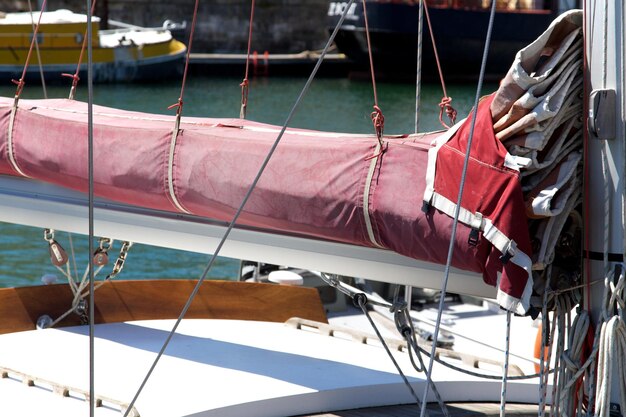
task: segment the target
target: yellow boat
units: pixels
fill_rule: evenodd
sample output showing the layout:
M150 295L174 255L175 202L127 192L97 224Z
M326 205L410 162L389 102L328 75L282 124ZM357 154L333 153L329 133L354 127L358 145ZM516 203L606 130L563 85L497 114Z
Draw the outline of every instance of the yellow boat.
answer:
M127 25L121 29L100 30L100 19L94 16L92 21L93 75L94 82L139 81L151 81L181 74L186 46L173 38L169 30L161 28L144 28ZM34 47L31 56L26 78L35 80L39 79L41 70L48 81L60 80L62 73L75 73L87 27L87 16L67 10L43 12L37 38L38 51ZM40 12L0 14L0 76L19 79L24 67L33 35L33 29L39 18ZM80 72L86 72L86 52Z

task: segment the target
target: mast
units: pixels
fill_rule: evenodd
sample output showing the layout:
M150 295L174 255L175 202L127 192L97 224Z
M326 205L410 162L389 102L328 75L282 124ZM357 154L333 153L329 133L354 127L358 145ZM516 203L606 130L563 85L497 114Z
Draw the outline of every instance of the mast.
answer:
M624 97L624 50L625 36L624 32L625 8L621 0L585 0L585 32L587 96L589 136L587 157L588 172L586 217L588 221L587 241L585 249L587 254L586 259L590 281L604 280L607 271L624 261L624 196L625 153L624 136L625 132L624 119L625 102ZM593 321L597 324L602 308L604 284L599 283L591 286L590 297ZM619 404L618 378L614 375L611 394L611 403Z

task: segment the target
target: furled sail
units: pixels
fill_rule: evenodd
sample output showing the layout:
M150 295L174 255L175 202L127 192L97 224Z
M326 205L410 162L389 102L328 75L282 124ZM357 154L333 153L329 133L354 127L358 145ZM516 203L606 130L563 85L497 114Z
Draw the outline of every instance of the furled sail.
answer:
M296 234L367 246L385 248L413 258L441 264L445 263L453 219L437 210L427 213L421 211L429 149L437 134L385 137L384 151L377 156L375 137L288 129L240 219L240 224L271 231ZM173 139L174 118L94 106L95 193L100 197L153 209L188 213L221 221L229 221L279 131L276 127L238 119L184 119L178 136ZM13 99L0 99L0 173L32 178L82 191L87 190L87 109L85 103L68 100L20 100L15 111ZM471 226L458 229L453 265L461 269L484 273L492 244L482 239L475 245L469 245ZM522 294L513 293L512 297L519 299ZM491 274L488 282L496 283Z
M579 207L582 201L582 162L583 147L582 124L583 70L582 10L573 10L559 16L537 40L519 52L513 64L495 95L491 107L496 135L511 154L521 161L521 180L533 249L534 293L543 294L549 276L559 276L550 285L553 289L565 290L578 284L581 246L580 239L582 224Z
M566 193L575 177L559 178L563 191L546 206L544 187L554 168L576 174L578 160L560 157L567 148L572 156L578 151L573 136L578 79L576 71L558 66L575 54L577 35L561 37L542 35L558 45L570 42L558 59L554 54L555 76L540 77L537 70L527 77L540 80L535 83L517 84L527 63L524 50L497 93L482 100L477 110L477 125L459 227L452 238L453 214L471 118L445 132L385 137L381 148L375 136L334 133L288 128L239 220L239 224L275 233L286 233L390 250L419 260L445 264L450 240L454 241L453 267L481 273L487 283L498 287L498 299L503 307L524 315L529 310L533 286L532 265L551 260L547 249L539 260L532 252L527 216L559 218L559 214L569 212L577 193ZM186 213L225 222L230 221L279 132L279 127L238 119L183 118L178 133L173 135L174 117L93 106L95 195L127 204L170 212ZM87 144L87 104L71 100L18 100L0 97L0 174L36 179L83 192L88 189ZM562 32L558 21L545 33ZM547 225L557 236L563 224ZM561 21L577 20L570 15Z

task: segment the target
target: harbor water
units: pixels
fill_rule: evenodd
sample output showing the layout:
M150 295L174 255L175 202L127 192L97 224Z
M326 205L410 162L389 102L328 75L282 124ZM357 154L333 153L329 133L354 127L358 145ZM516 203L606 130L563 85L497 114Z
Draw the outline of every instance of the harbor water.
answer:
M374 133L370 116L374 101L371 81L332 77L315 80L290 123L290 127L353 133ZM43 230L19 225L0 223L0 287L39 285L44 274L53 274L62 277L51 263ZM130 251L123 271L118 279L140 279L173 278L196 279L200 277L209 259L209 255L166 249L167 242L163 242L163 247L135 244ZM185 87L183 116L235 118L239 116L241 96L240 77L192 77ZM136 111L164 114L175 114L167 107L177 102L180 95L180 83L171 82L155 84L103 84L94 86L94 104ZM304 77L259 77L250 80L247 119L282 126L306 81ZM378 100L385 117L385 134L413 133L415 129L415 85L404 83L378 82ZM440 130L438 103L442 96L441 86L423 85L420 112L420 131ZM69 253L75 253L71 264L75 275L82 276L87 262L88 242L86 237L57 231L56 238ZM446 86L460 118L466 117L473 104L476 86L459 84ZM215 279L236 279L239 271L239 259L220 258L208 275ZM45 94L50 98L68 97L69 86L47 86ZM26 85L22 98L44 98L44 89L38 85ZM2 96L13 97L16 88L9 82L0 88ZM77 100L86 100L86 87L78 89ZM486 85L482 93L488 93L496 89L496 85ZM110 257L120 248L117 241Z

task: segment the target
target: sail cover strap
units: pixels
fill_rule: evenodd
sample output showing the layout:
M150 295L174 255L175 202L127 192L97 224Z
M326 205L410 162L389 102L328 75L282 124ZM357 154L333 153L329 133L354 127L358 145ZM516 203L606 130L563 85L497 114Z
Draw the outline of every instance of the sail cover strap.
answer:
M384 248L377 240L373 230L372 221L369 210L370 190L372 184L372 180L381 152L381 143L378 142L374 151L375 156L371 158L363 194L363 214L368 236L371 242L375 247Z
M18 107L19 96L15 96L14 104L11 110L7 135L7 151L10 164L13 169L19 174L24 177L31 178L26 174L25 174L18 164L15 156L13 135L13 131L15 122L15 118Z
M169 197L176 208L185 213L189 214L189 211L184 208L178 198L176 194L174 183L174 161L176 153L176 144L180 130L179 126L180 122L180 116L178 115L175 123L175 127L172 132L172 136L170 142L168 157L167 180L167 184L169 193Z

